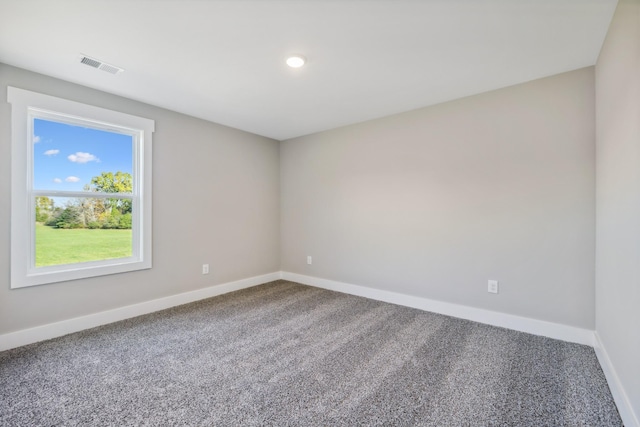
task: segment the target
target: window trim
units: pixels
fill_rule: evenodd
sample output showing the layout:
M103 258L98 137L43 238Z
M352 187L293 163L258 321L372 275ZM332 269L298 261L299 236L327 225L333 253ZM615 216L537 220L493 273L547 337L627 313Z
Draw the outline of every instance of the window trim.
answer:
M12 122L11 247L11 289L146 269L152 268L152 181L152 135L156 126L153 120L9 86L7 98L12 107ZM33 189L33 156L32 129L34 117L60 121L64 123L89 125L94 128L115 132L125 133L134 136L133 171L134 184L133 193L123 193L124 198L131 198L133 202L132 257L41 267L34 267L35 245L35 198L40 191ZM73 197L73 192L59 192L58 197ZM52 194L56 191L45 191Z

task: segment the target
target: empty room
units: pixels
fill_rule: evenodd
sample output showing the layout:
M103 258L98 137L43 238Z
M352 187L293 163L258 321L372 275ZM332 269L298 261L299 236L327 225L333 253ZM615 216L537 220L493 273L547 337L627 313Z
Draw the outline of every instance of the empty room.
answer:
M640 426L640 0L0 0L0 426L246 426Z

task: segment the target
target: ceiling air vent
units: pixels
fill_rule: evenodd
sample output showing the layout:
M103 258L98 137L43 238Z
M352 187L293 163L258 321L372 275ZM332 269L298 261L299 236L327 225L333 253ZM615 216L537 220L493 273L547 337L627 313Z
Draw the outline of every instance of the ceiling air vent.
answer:
M95 68L108 72L114 75L124 71L124 69L115 66L110 64L105 63L94 58L89 57L84 55L82 55L80 59L81 63L89 66Z

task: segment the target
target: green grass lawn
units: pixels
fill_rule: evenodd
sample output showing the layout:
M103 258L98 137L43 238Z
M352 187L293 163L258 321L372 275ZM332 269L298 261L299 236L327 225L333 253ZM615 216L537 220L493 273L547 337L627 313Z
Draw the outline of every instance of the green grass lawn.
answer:
M132 255L132 230L95 229L58 229L40 224L36 224L36 267L65 264L128 257Z

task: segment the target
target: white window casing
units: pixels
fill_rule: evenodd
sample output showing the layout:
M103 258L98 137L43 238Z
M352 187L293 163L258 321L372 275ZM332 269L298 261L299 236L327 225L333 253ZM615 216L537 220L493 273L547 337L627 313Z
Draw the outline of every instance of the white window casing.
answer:
M152 268L152 135L156 124L153 120L8 86L8 101L12 107L11 131L12 135L11 234L11 289ZM87 262L39 267L35 267L35 196L64 197L88 197L87 192L37 190L33 189L33 128L34 118L45 119L130 135L133 142L133 193L116 193L118 198L132 200L132 257L109 259ZM108 197L103 195L91 193L92 198ZM113 192L109 197L115 197Z

